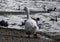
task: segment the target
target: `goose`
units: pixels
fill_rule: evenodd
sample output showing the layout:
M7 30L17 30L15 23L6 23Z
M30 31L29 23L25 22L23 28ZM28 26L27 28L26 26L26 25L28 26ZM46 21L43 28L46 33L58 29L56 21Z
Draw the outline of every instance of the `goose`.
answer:
M25 9L24 9L27 15L27 19L25 23L25 29L26 33L28 36L29 38L31 34L34 34L37 39L37 35L36 31L38 31L39 27L37 25L36 21L31 18L30 16L30 12L29 8L25 7Z

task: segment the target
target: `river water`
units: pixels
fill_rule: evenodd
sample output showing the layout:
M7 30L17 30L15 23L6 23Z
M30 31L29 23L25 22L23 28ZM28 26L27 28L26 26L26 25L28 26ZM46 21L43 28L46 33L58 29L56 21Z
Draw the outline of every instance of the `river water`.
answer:
M50 18L49 18L49 15L46 14L49 14L49 13L46 13L45 15L44 14L42 16L41 13L34 14L34 15L32 14L32 15L30 15L31 17L37 18L38 16L40 19L39 23L43 24L42 27L39 31L42 31L45 32L46 31L46 32L60 32L60 29L59 28L60 26L57 26L60 25L60 24L57 23L60 23L60 18L58 22L55 22L53 25L52 21L49 21ZM20 15L13 15L11 14L11 15L0 15L0 22L1 20L7 21L9 25L8 28L14 28L14 29L24 29L25 27L24 26L20 26L22 24L22 22L24 22L24 20L26 20L27 16L26 14L25 15L20 14ZM41 22L45 21L46 23L49 23L45 25L44 23ZM48 25L49 27L46 27ZM46 16L48 16L47 18ZM12 24L14 24L13 26ZM50 26L52 26L50 27ZM46 15L46 16L45 15ZM58 24L58 25L57 25ZM49 25L50 25L50 26ZM43 30L42 29L43 29Z

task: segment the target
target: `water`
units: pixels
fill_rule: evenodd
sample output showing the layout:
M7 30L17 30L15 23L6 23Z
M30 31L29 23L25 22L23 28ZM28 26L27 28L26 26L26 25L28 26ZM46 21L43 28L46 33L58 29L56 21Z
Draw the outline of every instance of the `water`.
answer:
M0 22L2 20L7 21L9 25L8 28L14 28L18 29L16 28L20 29L21 27L17 25L21 25L22 23L22 21L23 23L26 18L26 15L0 15ZM15 22L15 25L10 25L13 24L14 24Z
M11 15L0 15L0 22L1 20L7 21L9 25L8 28L23 29L25 28L24 26L20 26L22 24L22 22L24 22L24 20L26 20L27 16L26 15L23 15L21 14L21 15L13 15L11 14ZM31 17L36 18L38 17L40 18L39 25L41 23L44 24L44 23L41 22L45 21L47 23L51 25L52 25L53 28L50 27L48 28L45 25L42 25L43 28L38 31L42 31L43 30L47 32L60 32L59 26L57 25L58 22L53 24L51 21L49 21L50 18L49 18L49 15L46 15L50 13L48 13L44 15L44 14L38 13L34 15L32 14ZM45 15L48 16L48 17L45 17ZM12 24L15 24L15 25L12 25ZM40 15L41 14L41 15ZM60 21L60 20L59 20Z

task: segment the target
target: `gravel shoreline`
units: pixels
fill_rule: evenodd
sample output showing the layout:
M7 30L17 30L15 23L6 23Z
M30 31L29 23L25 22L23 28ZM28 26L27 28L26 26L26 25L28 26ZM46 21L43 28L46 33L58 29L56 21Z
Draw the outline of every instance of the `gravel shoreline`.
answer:
M56 41L54 40L41 35L40 34L38 39L31 37L32 38L21 37L21 35L24 36L26 36L25 32L23 32L25 31L21 29L21 30L14 29L8 28L0 28L0 41L3 42L58 42L60 41Z

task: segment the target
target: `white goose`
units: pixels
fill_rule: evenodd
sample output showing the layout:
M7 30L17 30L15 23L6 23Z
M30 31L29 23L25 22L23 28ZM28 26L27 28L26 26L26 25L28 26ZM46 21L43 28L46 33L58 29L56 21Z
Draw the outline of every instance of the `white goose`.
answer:
M27 14L27 20L25 24L25 27L26 33L28 36L29 38L30 36L30 34L35 34L37 38L36 32L39 28L37 25L36 21L31 18L30 16L30 12L28 8L26 7L25 6L25 10Z

